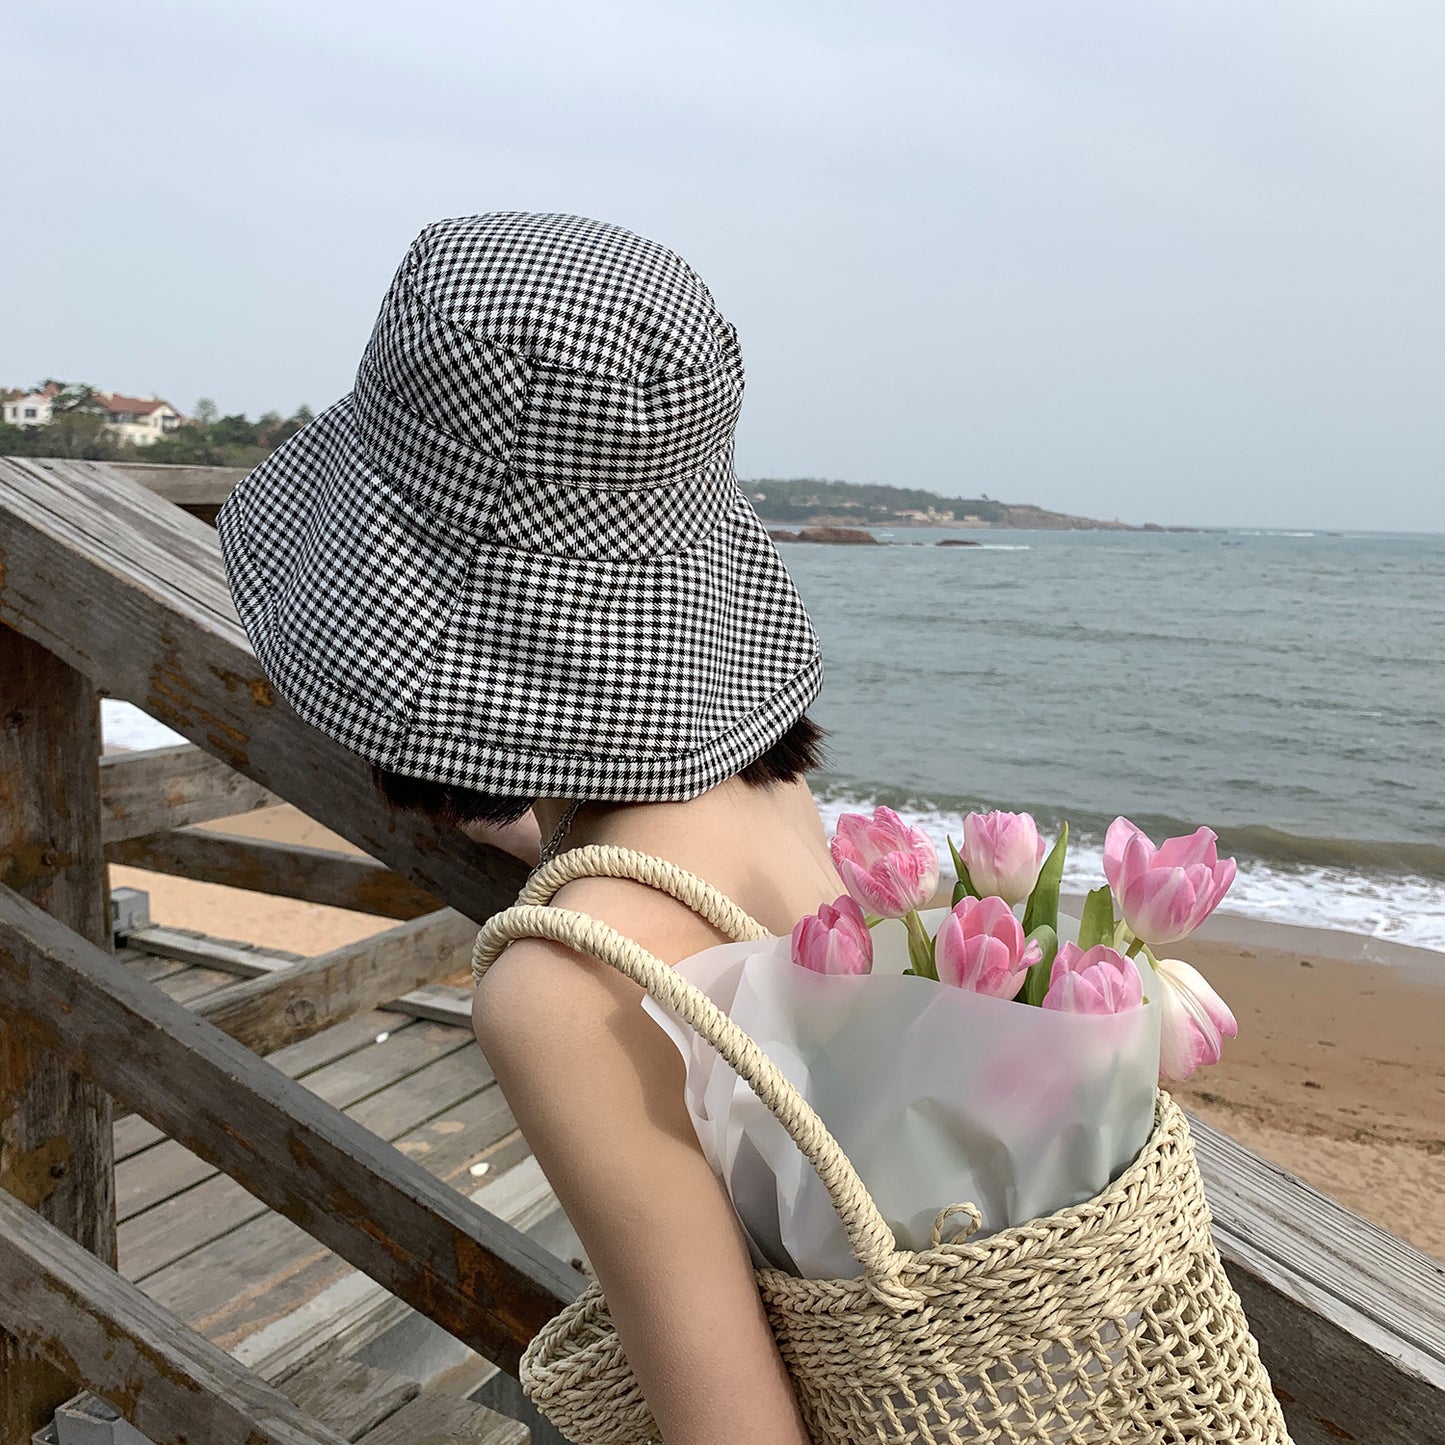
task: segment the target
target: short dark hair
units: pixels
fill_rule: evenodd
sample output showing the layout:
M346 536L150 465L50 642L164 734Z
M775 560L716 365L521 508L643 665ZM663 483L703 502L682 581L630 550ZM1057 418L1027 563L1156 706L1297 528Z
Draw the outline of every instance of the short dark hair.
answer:
M373 763L371 767L372 782L385 801L394 809L421 811L450 826L481 822L501 827L518 821L531 809L534 799L489 794L463 786L436 782L397 773ZM823 741L829 732L804 715L776 743L736 775L756 788L791 782L823 766L827 759Z

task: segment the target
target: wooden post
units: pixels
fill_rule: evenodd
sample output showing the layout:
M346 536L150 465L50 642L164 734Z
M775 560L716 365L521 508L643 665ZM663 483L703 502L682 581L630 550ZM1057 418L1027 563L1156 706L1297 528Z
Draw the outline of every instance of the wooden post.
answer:
M100 702L89 680L43 648L0 623L0 880L96 945L110 948L108 891L101 849L99 788ZM0 1023L0 1186L108 1264L115 1263L116 1236L110 1099L7 1019ZM11 1336L0 1331L0 1445L25 1445L77 1386Z

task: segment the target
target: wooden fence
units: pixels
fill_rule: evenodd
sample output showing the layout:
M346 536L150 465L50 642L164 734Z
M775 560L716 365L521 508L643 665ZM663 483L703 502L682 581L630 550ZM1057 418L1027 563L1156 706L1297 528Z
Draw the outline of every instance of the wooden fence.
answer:
M195 468L145 468L144 485L110 465L0 458L0 1124L0 1445L20 1445L79 1384L105 1398L155 1442L329 1442L341 1438L116 1275L110 1101L135 1111L488 1359L511 1373L532 1333L581 1289L581 1276L257 1056L414 990L452 970L474 924L514 900L526 869L510 856L384 807L359 760L302 723L268 685L239 627L207 520L235 475L210 480ZM1254 1324L1298 1445L1441 1445L1445 1438L1445 1268L1195 1119L1218 1243ZM110 951L105 862L116 861L367 911L399 921L377 938L241 982L190 1011L116 965ZM367 858L275 846L193 825L287 800L365 850ZM99 694L131 700L194 745L100 762Z

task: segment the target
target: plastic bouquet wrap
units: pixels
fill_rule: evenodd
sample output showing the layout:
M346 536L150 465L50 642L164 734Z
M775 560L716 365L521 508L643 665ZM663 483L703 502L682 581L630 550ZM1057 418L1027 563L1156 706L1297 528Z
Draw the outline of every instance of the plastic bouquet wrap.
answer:
M958 877L951 908L924 908L938 890L940 863L928 837L882 806L871 816L844 814L830 847L849 892L798 923L791 937L721 945L696 954L676 967L754 1039L819 1114L857 1170L903 1249L926 1249L940 1207L971 1200L979 1214L961 1230L980 1238L1092 1198L1123 1172L1151 1136L1158 1077L1181 1078L1214 1059L1236 1023L1225 1005L1191 966L1155 952L1187 935L1214 909L1234 878L1233 859L1217 859L1215 835L1207 828L1156 847L1125 818L1110 826L1104 851L1106 880L1072 917L1058 906L1068 827L1048 850L1029 814L971 814L964 820L962 849L949 840ZM779 1121L708 1043L649 996L642 1005L675 1042L686 1063L686 1100L701 1145L739 1212L756 1266L816 1279L854 1277L860 1270L827 1192Z

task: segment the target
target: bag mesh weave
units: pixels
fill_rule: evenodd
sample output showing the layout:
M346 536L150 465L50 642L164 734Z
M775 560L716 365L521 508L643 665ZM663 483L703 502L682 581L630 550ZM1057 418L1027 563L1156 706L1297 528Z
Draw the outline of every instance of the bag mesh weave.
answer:
M564 881L589 874L636 878L670 892L738 939L770 936L711 885L671 863L629 850L596 845L571 851L534 872L516 905L490 919L477 938L473 974L479 977L512 939L550 937L617 967L712 1042L782 1121L824 1180L864 1270L858 1278L807 1280L768 1268L755 1271L757 1284L811 1435L821 1445L963 1445L1290 1445L1285 1424L1243 1312L1210 1236L1210 1218L1185 1116L1166 1091L1158 1092L1155 1128L1144 1149L1116 1181L1086 1202L969 1243L978 1212L966 1202L939 1211L929 1250L900 1251L862 1183L820 1119L759 1048L698 990L630 939L585 914L543 905ZM520 1361L522 1390L575 1445L648 1445L661 1439L620 1343L599 1286L595 1283L535 1335ZM969 1217L961 1238L948 1232L954 1214Z

